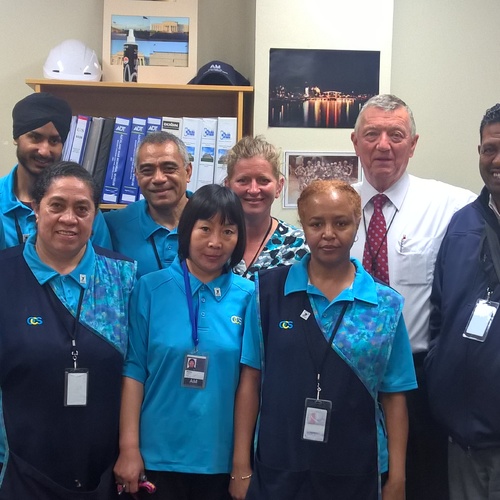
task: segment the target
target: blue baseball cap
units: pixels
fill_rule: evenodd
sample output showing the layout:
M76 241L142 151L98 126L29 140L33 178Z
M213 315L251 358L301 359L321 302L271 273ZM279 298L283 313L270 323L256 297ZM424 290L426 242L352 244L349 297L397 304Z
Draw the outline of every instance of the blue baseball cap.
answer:
M250 85L249 80L244 77L229 64L216 60L214 60L206 64L200 68L196 76L188 82L189 84L220 85L247 86Z

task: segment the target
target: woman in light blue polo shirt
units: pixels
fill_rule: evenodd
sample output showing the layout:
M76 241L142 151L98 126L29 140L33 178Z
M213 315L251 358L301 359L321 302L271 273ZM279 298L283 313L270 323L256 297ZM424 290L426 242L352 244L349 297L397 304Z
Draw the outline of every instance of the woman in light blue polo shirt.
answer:
M238 197L227 188L209 184L199 189L187 203L179 222L179 254L169 268L143 276L134 290L130 310L131 325L129 346L124 373L121 422L120 453L115 469L116 482L128 492L135 493L143 473L157 488L155 499L193 499L216 500L229 498L228 489L232 460L234 396L238 382L243 336L243 319L254 290L254 283L230 272L231 268L241 260L245 247L245 228L243 211Z

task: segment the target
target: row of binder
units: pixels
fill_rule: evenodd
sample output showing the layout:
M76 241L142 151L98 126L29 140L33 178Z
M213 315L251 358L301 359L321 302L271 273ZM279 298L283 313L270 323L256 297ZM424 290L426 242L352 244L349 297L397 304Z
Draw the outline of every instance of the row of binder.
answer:
M188 189L193 191L206 184L223 182L227 173L225 160L227 152L237 141L237 119L233 117L201 118L183 117L125 117L119 116L114 118L94 117L83 115L72 116L71 128L63 149L63 160L74 161L80 164L93 175L101 193L101 202L109 204L129 204L141 198L140 192L135 175L135 160L137 148L146 134L161 130L167 131L182 139L186 146L193 170Z

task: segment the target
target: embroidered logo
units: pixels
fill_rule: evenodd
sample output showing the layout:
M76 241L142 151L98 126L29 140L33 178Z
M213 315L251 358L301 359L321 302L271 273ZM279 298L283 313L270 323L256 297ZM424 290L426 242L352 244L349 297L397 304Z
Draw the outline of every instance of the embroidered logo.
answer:
M286 330L291 329L294 327L293 321L288 320L284 320L279 323L279 328L282 329Z
M231 319L231 321L233 324L242 325L242 318L238 316L232 316Z
M31 326L34 326L43 324L43 320L42 317L41 317L32 316L27 318L27 324Z

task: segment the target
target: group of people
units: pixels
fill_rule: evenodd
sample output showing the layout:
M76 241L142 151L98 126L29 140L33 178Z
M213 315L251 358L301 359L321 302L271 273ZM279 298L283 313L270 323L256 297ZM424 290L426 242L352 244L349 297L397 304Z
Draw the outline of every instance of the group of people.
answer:
M332 162L319 159L305 160L302 158L302 162L293 167L289 164L289 175L295 176L298 182L300 192L308 185L315 180L325 180L336 179L351 183L354 169L354 165L352 161L345 160Z
M303 189L297 202L301 229L273 217L270 209L283 190L280 153L261 136L243 138L229 151L226 185L207 185L191 194L186 188L193 170L184 143L166 131L147 135L137 149L134 169L144 198L119 210L101 214L95 182L81 165L59 161L72 114L67 102L44 92L28 96L13 107L13 133L19 163L0 182L0 269L5 285L0 291L0 418L0 499L112 499L119 495L166 500L317 500L335 498L358 500L491 499L498 497L500 405L495 385L500 273L500 104L487 111L480 128L480 170L485 186L479 197L467 190L409 175L406 169L419 141L412 112L404 102L392 95L375 96L362 107L351 139L364 171L364 181L354 186L337 179L316 180ZM378 240L372 239L371 228L377 225Z

